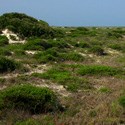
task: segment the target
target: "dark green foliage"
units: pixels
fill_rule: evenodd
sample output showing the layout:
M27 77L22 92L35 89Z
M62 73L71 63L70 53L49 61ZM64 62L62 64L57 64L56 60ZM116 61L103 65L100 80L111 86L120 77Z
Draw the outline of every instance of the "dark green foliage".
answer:
M27 50L40 50L47 49L52 47L51 43L50 43L45 40L38 38L32 38L28 40L27 43L24 44L24 49Z
M56 48L52 47L54 48L51 48L45 51L41 52L38 53L33 56L41 62L45 63L54 61L58 62L71 61L79 62L84 61L84 57L79 54L74 52L70 53L66 52L68 53L65 53L59 52L60 50Z
M11 56L12 54L10 50L9 52L9 50L4 48L0 48L0 56Z
M99 56L107 54L103 51L105 50L100 46L92 46L89 50L89 52L91 52Z
M49 26L46 22L42 21L39 21L31 17L24 14L16 13L8 13L6 14L2 14L4 15L0 16L0 29L3 29L8 28L8 29L13 31L13 32L17 33L21 36L24 37L39 36L46 37L50 37L54 35L54 32L50 26L49 28Z
M107 37L114 38L122 38L123 36L121 35L125 34L125 31L123 32L115 30L107 33Z
M0 34L2 34L2 30L0 30Z
M0 34L0 46L3 46L8 44L9 42L7 41L9 41L7 37L5 36L1 36Z
M10 35L10 39L16 41L17 40L15 36L14 35Z
M58 61L59 59L58 60L59 56L58 58L58 52L56 48L51 48L45 51L41 52L40 52L34 55L35 58L40 62L45 63L53 61Z
M119 99L119 104L125 108L125 96L121 96Z
M0 73L1 73L9 71L14 71L19 65L13 60L8 59L4 57L0 57Z
M82 66L80 69L79 67L78 74L83 75L94 75L109 76L113 76L121 74L124 74L124 71L119 69L107 66L95 65L89 66L91 65L85 65L87 66Z
M90 48L90 44L86 42L83 41L79 42L75 42L77 41L73 42L72 40L71 44L76 47L85 48Z
M90 30L85 27L78 27L77 30L82 31L88 31Z
M21 121L16 121L15 125L41 125L41 124L38 120L32 119L27 119L29 120Z
M25 110L30 112L34 114L35 113L40 113L52 111L57 111L61 107L57 98L55 94L50 89L46 88L41 88L33 86L26 84L28 85L20 85L11 87L4 90L0 92L0 107L1 109L6 108L12 108L20 110Z
M84 57L81 55L77 53L73 52L69 53L60 54L60 55L63 61L76 61L76 62L80 61L84 61Z
M91 118L92 117L96 117L97 115L97 111L95 110L90 110L89 114Z
M66 41L65 41L61 39L56 39L58 40L51 40L47 41L53 46L51 47L56 47L60 49L69 48L69 46Z
M110 44L109 47L115 50L119 50L118 51L125 49L124 48L121 44L115 43L117 44Z

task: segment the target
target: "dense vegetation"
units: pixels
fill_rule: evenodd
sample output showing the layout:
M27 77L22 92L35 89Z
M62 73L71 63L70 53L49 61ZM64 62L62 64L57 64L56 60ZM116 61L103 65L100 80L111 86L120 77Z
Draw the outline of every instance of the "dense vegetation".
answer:
M54 30L45 22L41 20L38 20L32 17L25 15L27 14L11 13L7 13L0 16L0 30L7 28L8 29L18 34L22 37L29 37L33 36L46 37L52 37L57 34L60 34L59 31Z
M120 125L125 124L124 114L125 116L125 79L125 27L50 27L46 22L38 20L24 14L16 13L9 13L0 16L0 124L21 125L73 125ZM7 30L8 35L3 33Z

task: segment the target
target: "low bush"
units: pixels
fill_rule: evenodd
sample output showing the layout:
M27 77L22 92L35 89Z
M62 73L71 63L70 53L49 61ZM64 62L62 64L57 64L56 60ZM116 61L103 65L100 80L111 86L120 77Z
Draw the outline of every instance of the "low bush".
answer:
M63 69L56 67L58 68L53 68L44 73L40 75L42 77L40 78L49 79L55 81L59 83L65 83L65 81L69 79L71 75L71 73L70 72Z
M71 44L76 47L85 48L90 48L90 44L86 42L82 41L80 42L76 42L72 41Z
M19 69L19 64L17 63L13 60L11 60L1 56L0 59L0 73L6 72L9 71L13 71L18 67Z
M124 73L124 71L119 69L107 66L95 65L90 66L92 65L87 65L85 66L81 66L83 67L79 68L77 72L79 73L77 74L84 75L100 75L104 76L102 75L109 76L113 76L121 74L123 75Z
M122 95L119 99L119 104L123 107L125 108L125 94L123 97Z
M9 41L7 37L5 36L1 36L0 34L0 46L3 46L9 44L9 42L7 41Z
M6 108L10 109L12 108L16 110L16 109L21 110L25 110L30 112L31 113L35 114L49 112L54 111L58 111L61 107L57 98L53 91L47 88L41 88L33 86L27 84L25 85L20 85L11 87L4 90L0 92L0 108L2 109Z
M114 31L109 32L107 33L107 37L115 39L118 38L122 38L123 37L122 34Z
M60 54L61 59L64 61L76 61L76 62L80 61L84 61L85 58L81 55L77 53L73 52L69 52L71 53L66 53Z
M120 51L124 49L124 47L120 44L116 44L118 43L114 44L110 44L109 47L112 49Z
M0 48L0 55L3 56L8 56L12 55L11 51L9 51L9 50L4 48Z
M66 41L59 39L55 40L50 40L47 42L53 46L51 47L56 47L61 49L68 48L69 48L69 46Z
M51 43L50 43L45 40L43 40L39 38L32 38L28 40L24 45L24 49L27 50L41 50L45 49L45 50L52 47Z
M99 90L99 92L104 93L110 93L111 92L110 88L106 87L101 87Z
M34 55L34 56L39 62L44 63L50 62L53 61L58 61L58 56L59 56L57 51L56 48L51 48L45 51L41 52L40 52Z
M92 46L89 50L89 52L91 52L99 56L107 54L105 53L103 48L99 46Z

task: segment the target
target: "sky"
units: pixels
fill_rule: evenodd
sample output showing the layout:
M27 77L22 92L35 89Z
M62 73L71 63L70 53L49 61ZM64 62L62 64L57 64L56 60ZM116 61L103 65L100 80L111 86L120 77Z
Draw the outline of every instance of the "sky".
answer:
M24 13L28 15L45 21L49 23L49 25L54 26L125 26L125 0L0 0L0 15L10 12L15 12Z

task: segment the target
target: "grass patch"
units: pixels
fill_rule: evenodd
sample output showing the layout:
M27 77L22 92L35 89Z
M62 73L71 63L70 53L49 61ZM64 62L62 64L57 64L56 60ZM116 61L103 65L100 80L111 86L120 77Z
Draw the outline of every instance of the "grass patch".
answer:
M88 82L89 81L83 78L80 78L75 75L74 75L69 71L66 70L62 68L56 67L57 68L53 68L42 74L38 73L33 73L32 76L44 79L51 80L53 82L55 82L59 84L64 85L66 89L73 92L77 92L79 90L91 89L92 87L92 85Z
M105 87L101 87L99 90L99 92L104 93L110 93L111 91L109 88Z

